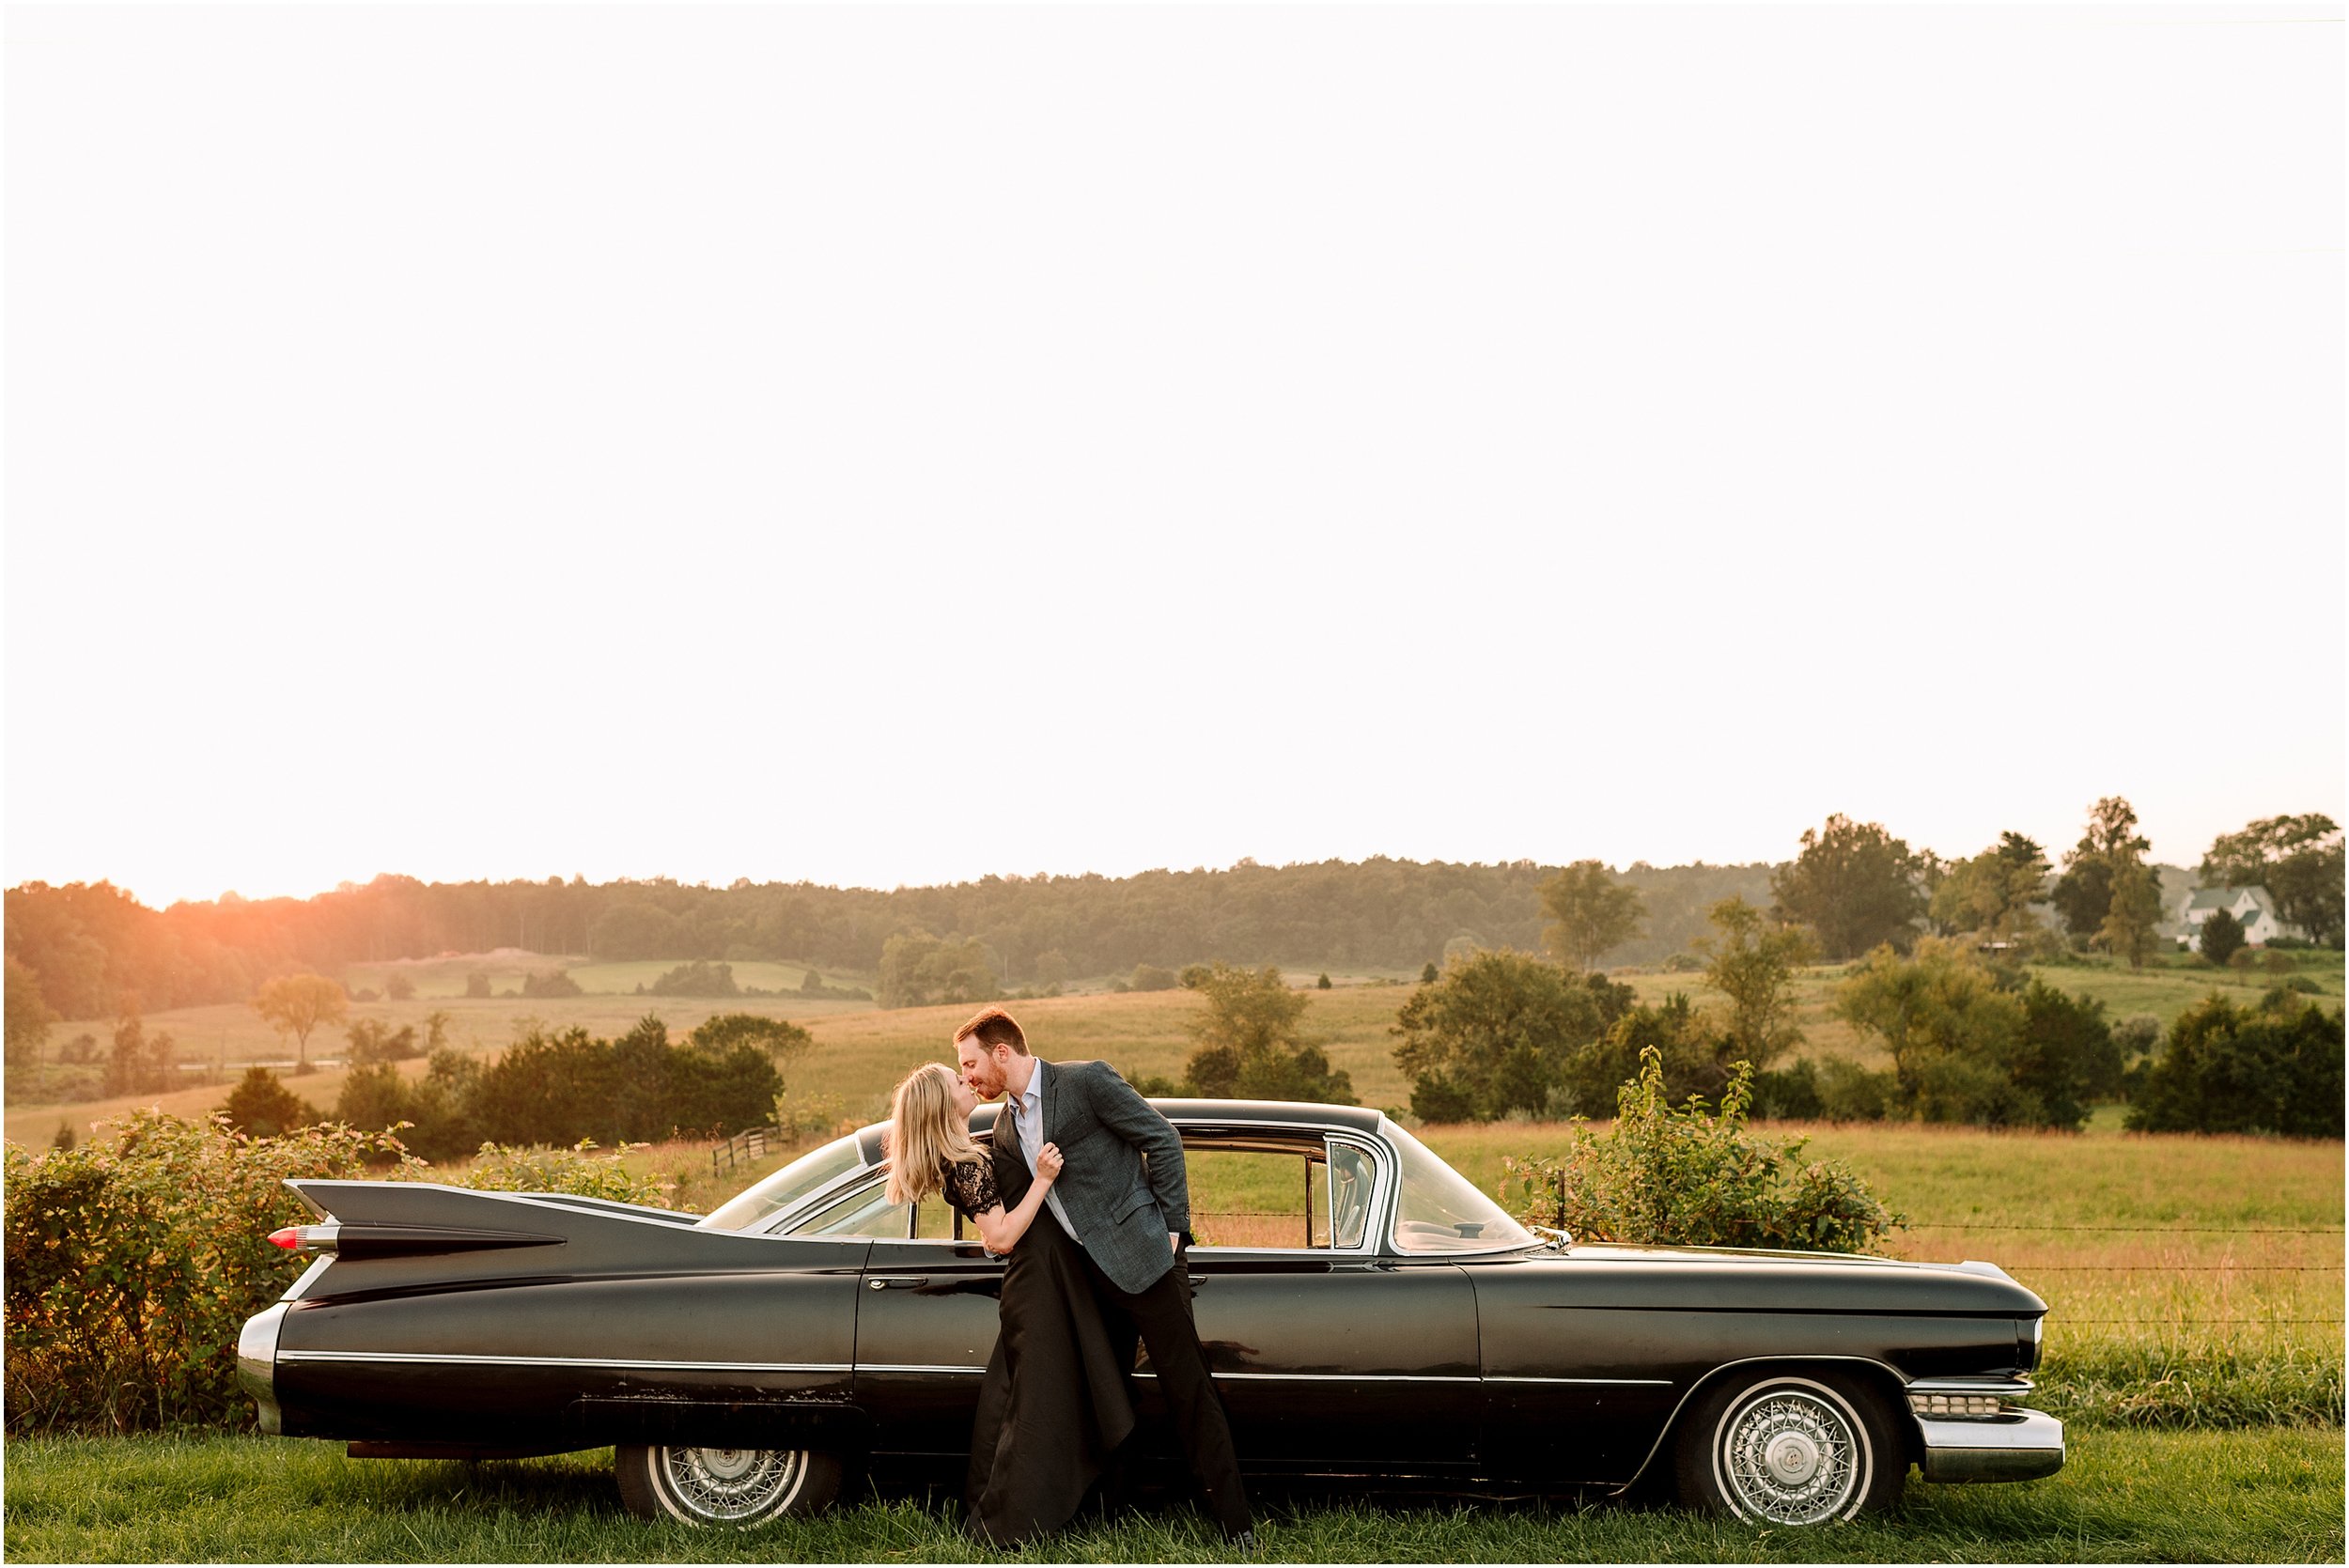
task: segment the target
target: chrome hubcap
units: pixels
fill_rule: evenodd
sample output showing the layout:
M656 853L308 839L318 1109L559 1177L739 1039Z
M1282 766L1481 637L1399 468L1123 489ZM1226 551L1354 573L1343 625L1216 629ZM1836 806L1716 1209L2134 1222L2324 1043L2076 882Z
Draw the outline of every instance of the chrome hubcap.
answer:
M803 1452L707 1448L672 1448L659 1450L659 1462L671 1493L686 1511L711 1521L734 1521L761 1516L796 1491L803 1470Z
M1726 1425L1721 1447L1721 1477L1728 1498L1740 1515L1777 1524L1815 1524L1845 1513L1854 1500L1860 1482L1861 1451L1859 1437L1846 1415L1831 1400L1807 1391L1780 1389L1737 1409Z
M1819 1447L1806 1434L1787 1431L1771 1440L1767 1452L1768 1467L1774 1479L1784 1485L1798 1485L1810 1480L1818 1468L1821 1457Z

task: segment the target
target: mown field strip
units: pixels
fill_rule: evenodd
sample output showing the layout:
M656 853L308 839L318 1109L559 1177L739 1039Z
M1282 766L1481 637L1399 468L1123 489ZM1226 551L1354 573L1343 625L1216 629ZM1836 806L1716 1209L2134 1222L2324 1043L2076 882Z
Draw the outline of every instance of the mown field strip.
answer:
M257 1438L16 1440L6 1448L9 1557L50 1561L1197 1561L1227 1557L1188 1508L1132 1514L1004 1557L962 1534L950 1500L898 1497L743 1532L708 1531L633 1520L620 1514L606 1452L488 1465L344 1459L337 1444ZM2233 1434L2091 1433L2075 1436L2066 1469L2041 1483L1967 1487L1911 1485L1907 1506L1888 1519L1817 1530L1754 1529L1667 1508L1447 1499L1399 1502L1368 1485L1358 1498L1325 1489L1260 1498L1260 1558L1273 1561L2341 1561L2343 1553L2341 1431L2288 1427Z

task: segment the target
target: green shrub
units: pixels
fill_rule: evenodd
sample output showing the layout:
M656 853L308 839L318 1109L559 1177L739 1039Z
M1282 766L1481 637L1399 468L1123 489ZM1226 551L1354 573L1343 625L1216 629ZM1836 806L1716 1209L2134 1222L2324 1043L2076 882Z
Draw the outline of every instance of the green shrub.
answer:
M1179 982L1176 972L1165 967L1144 963L1138 963L1128 980L1128 990L1134 992L1155 992L1175 989Z
M2291 975L2296 968L2294 960L2286 954L2271 951L2262 954L2260 967L2263 971L2271 975Z
M1307 997L1290 990L1274 965L1250 970L1221 963L1186 969L1181 981L1203 996L1206 1006L1190 1026L1196 1047L1185 1064L1186 1091L1201 1097L1293 1100L1340 1104L1355 1103L1349 1073L1332 1069L1322 1045L1303 1035L1300 1023L1310 1004Z
M741 994L729 964L694 960L668 970L652 984L649 993L658 996L715 997L733 997Z
M2160 1042L2164 1027L2156 1015L2140 1013L2130 1016L2112 1025L2112 1039L2115 1047L2124 1060L2149 1056Z
M395 1032L384 1019L361 1018L350 1023L346 1032L348 1046L346 1059L349 1063L356 1065L412 1059L426 1054L427 1047L418 1041L413 1025L404 1025Z
M2214 911L2206 917L2200 929L2197 946L2201 954L2214 965L2226 965L2244 946L2247 939L2242 923L2230 911L2222 908Z
M1870 1071L1843 1058L1825 1058L1816 1064L1822 1118L1838 1122L1871 1122L1886 1120L1898 1095L1897 1077L1890 1071Z
M1553 964L1513 951L1478 952L1454 960L1439 981L1417 989L1397 1013L1393 1061L1413 1086L1413 1112L1427 1121L1495 1120L1518 1110L1539 1116L1548 1110L1554 1091L1573 1092L1567 1075L1577 1050L1601 1041L1630 991L1595 975L1595 987Z
M235 1130L256 1137L274 1137L321 1120L317 1108L284 1087L280 1079L268 1067L251 1066L225 1102L223 1112Z
M1603 1021L1604 1032L1596 1039L1575 1046L1564 1053L1549 1094L1549 1114L1603 1117L1612 1112L1620 1085L1638 1075L1642 1051L1653 1047L1661 1056L1668 1091L1674 1094L1698 1094L1716 1098L1728 1085L1734 1053L1730 1040L1716 1028L1715 1016L1695 1010L1686 993L1674 991L1657 1004L1628 1004L1629 988L1612 986L1601 975L1591 975L1585 984ZM1767 1110L1764 1115L1797 1114L1793 1111Z
M584 1138L615 1142L664 1138L678 1130L723 1135L763 1124L783 1084L770 1053L774 1038L752 1039L720 1018L711 1042L670 1046L662 1020L649 1015L617 1041L597 1040L576 1026L550 1034L534 1028L482 1071L464 1103L480 1137L509 1144L567 1144ZM794 1025L779 1028L796 1036Z
M2165 1052L2136 1089L2126 1126L2139 1131L2267 1132L2297 1137L2340 1138L2343 1135L2343 1011L2329 1013L2283 992L2280 1005L2240 1010L2217 992L2176 1020Z
M1423 1124L1445 1124L1477 1121L1475 1098L1467 1088L1441 1073L1427 1073L1414 1080L1409 1105L1410 1114L1416 1122Z
M272 1139L236 1132L223 1114L199 1123L141 1110L107 1135L73 1149L30 1154L13 1143L6 1149L5 1229L8 1428L11 1433L62 1429L112 1432L203 1424L251 1425L253 1407L235 1384L236 1339L244 1320L281 1294L302 1269L302 1260L268 1243L270 1232L315 1218L283 1183L289 1177L365 1177L369 1157L399 1152L387 1137L327 1125Z
M1751 1091L1751 1067L1739 1063L1716 1115L1698 1094L1677 1109L1665 1099L1661 1053L1650 1047L1642 1052L1639 1077L1620 1088L1617 1119L1604 1138L1578 1124L1564 1160L1504 1158L1501 1198L1526 1222L1558 1226L1581 1239L1652 1244L1757 1247L1828 1251L1870 1251L1906 1219L1880 1203L1861 1178L1839 1162L1804 1161L1799 1157L1808 1139L1758 1136L1745 1126Z
M490 999L492 995L490 975L482 971L474 971L466 974L464 995L469 999Z
M2086 1122L2090 1102L2121 1088L2123 1063L2101 1002L2077 998L2032 977L2017 988L2015 972L1990 969L1960 943L1924 937L1907 957L1886 946L1875 950L1834 993L1837 1015L1862 1032L1881 1038L1893 1061L1893 1113L1925 1122L1966 1122L1987 1126L2044 1126L2075 1130Z
M651 1205L664 1205L674 1186L651 1174L638 1175L626 1169L626 1157L650 1145L625 1143L606 1154L598 1155L595 1141L583 1139L571 1148L518 1147L484 1142L469 1167L445 1178L450 1184L479 1190L562 1194Z
M568 971L557 970L525 974L521 993L526 998L556 998L576 997L583 994L583 989Z
M1816 1120L1823 1115L1815 1067L1810 1060L1802 1058L1787 1068L1756 1074L1753 1079L1753 1114L1763 1120Z

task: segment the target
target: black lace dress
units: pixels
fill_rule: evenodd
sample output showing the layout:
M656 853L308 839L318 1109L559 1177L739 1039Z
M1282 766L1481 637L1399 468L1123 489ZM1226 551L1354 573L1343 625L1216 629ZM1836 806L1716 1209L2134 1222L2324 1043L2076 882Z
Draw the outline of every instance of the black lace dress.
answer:
M1135 1416L1126 1374L1134 1361L1130 1335L1121 1345L1104 1325L1077 1247L1046 1204L1010 1252L1001 1288L1001 1330L981 1386L964 1498L972 1528L1001 1546L1057 1531L1074 1518L1110 1458L1134 1429ZM946 1167L944 1194L957 1210L972 1219L1000 1203L990 1163L985 1157Z

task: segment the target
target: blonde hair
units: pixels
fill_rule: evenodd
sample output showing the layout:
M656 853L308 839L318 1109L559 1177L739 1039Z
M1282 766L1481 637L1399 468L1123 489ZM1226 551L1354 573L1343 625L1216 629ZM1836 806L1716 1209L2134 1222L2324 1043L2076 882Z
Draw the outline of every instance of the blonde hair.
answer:
M892 1164L885 1188L889 1203L915 1203L942 1188L942 1165L984 1157L970 1136L966 1121L955 1112L954 1089L958 1079L955 1071L939 1063L927 1063L910 1072L894 1090L892 1115L885 1146Z

